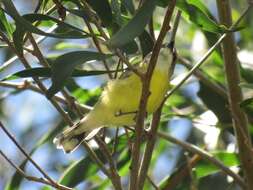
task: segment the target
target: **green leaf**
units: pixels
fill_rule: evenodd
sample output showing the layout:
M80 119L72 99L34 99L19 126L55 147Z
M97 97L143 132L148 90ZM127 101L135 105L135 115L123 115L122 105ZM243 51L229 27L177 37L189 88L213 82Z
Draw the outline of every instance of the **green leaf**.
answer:
M143 5L138 11L134 17L124 26L115 34L111 37L111 38L107 43L109 46L114 47L121 47L130 42L136 37L140 35L143 32L146 25L151 17L153 12L155 8L156 1L154 0L147 0Z
M98 169L97 165L93 163L92 159L88 156L75 162L68 167L64 172L61 177L59 181L60 184L65 185L69 187L74 187L80 183L84 180L91 177L95 174L97 173ZM125 143L127 143L127 139L125 135L121 135L118 140L117 153L120 154L125 148ZM106 160L102 152L98 149L94 151L100 159L104 164L106 164ZM112 148L113 144L113 139L108 145L109 148ZM123 162L125 163L127 162L123 161L119 164L124 165ZM130 156L128 159L129 160Z
M122 15L121 8L121 3L117 0L111 0L111 7L114 14L113 13L113 18L116 23L121 26L124 22Z
M51 21L57 24L59 28L60 27L63 27L68 29L68 32L64 33L60 33L56 34L52 33L47 33L47 35L45 36L60 38L78 39L87 37L88 33L70 24L64 22L53 17L47 15L39 14L26 14L26 15L21 16L30 22L33 23L37 21L41 21L39 22L46 21Z
M109 3L108 0L87 0L87 2L93 9L97 14L101 20L103 25L106 26L110 26L112 22L112 11Z
M152 51L154 45L154 41L153 40L149 34L145 29L142 34L139 36L140 44L142 51L142 53L143 57L144 57Z
M229 32L229 31L226 27L218 25L215 21L214 17L212 15L208 9L202 1L198 0L177 0L176 5L184 14L182 15L198 26L203 30L206 31L213 33L220 33ZM168 5L169 1L170 0L158 0L158 5L162 6L164 7Z
M21 78L34 77L50 77L51 75L51 68L47 68L39 67L38 68L34 68L22 70L15 73L7 76L0 81L2 81L13 80Z
M50 88L48 89L47 93L47 97L50 98L56 93L60 90L61 90L67 80L71 75L74 70L75 67L88 61L95 60L103 60L108 58L112 56L113 55L106 54L102 54L97 52L83 51L76 51L74 52L70 52L57 57L52 65L52 84Z
M39 67L36 68L26 69L15 73L8 76L2 79L1 81L13 80L22 78L33 77L51 77L52 73L51 68ZM92 76L106 74L116 72L116 70L109 71L101 70L82 70L76 69L72 72L71 76L73 77L77 77Z
M240 107L243 108L244 111L251 116L253 115L253 97L246 99L240 103Z
M91 161L90 157L86 157L84 158L79 160L70 165L64 172L61 177L59 181L60 184L65 185L69 187L74 187L85 179L93 175L97 172L98 168L97 165L93 164L92 159Z
M133 54L137 52L138 51L138 47L136 42L134 41L132 41L128 43L121 47L120 48L121 50L127 54Z
M209 109L216 115L221 123L231 123L232 121L229 109L228 108L228 100L222 96L214 90L206 85L204 83L200 82L200 88L198 92L198 95L199 97L207 107Z
M201 178L209 175L220 171L220 169L206 161L202 160L200 161L199 161L195 168L196 177L199 178ZM223 152L217 152L213 154L215 158L221 161L225 166L229 167L236 166L240 165L240 162L237 154L233 153Z
M41 190L53 190L52 187L48 186L45 186L40 189Z
M249 83L253 83L253 70L248 68L243 68L241 65L240 67L240 71L242 78L248 82Z
M11 17L15 20L16 24L24 30L27 31L41 35L52 37L61 37L61 35L54 34L45 32L37 28L30 23L27 19L32 20L33 22L37 20L52 20L52 21L57 23L58 24L66 26L76 30L76 31L83 32L83 31L77 28L52 17L46 15L38 14L30 14L22 16L20 16L18 12L16 10L12 2L8 0L3 0L6 10ZM84 37L88 37L85 35L81 36ZM81 37L80 35L79 38ZM63 34L62 36L64 36ZM70 35L69 37L71 37Z
M1 9L0 10L0 29L4 31L6 31L7 34L10 39L12 38L12 34L14 30L11 24L7 21L4 11Z
M135 8L132 0L123 0L121 1L125 8L132 14L134 14L135 10Z
M177 7L185 14L187 18L203 30L206 31L214 33L221 33L228 32L228 28L227 30L224 26L219 26L215 21L210 18L210 13L208 16L207 11L208 9L201 3L197 0L177 0Z
M20 16L12 2L13 1L7 0L3 0L4 5L6 9L6 12L15 20L16 24L16 29L13 35L13 40L16 47L19 53L22 54L23 52L23 38L26 31L45 36L59 38L84 38L89 37L85 34L82 34L80 29L58 20L52 17L46 15L36 14L31 14L23 16ZM49 33L43 31L32 25L32 23L26 19L31 19L32 21L39 20L51 20L56 23L62 25L71 29L68 33L63 34L59 34Z

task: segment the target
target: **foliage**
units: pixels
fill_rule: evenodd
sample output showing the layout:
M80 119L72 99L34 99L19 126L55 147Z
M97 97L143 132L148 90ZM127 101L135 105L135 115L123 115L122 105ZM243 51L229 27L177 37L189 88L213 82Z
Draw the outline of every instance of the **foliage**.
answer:
M0 67L0 117L6 127L15 134L16 140L26 149L30 150L30 155L49 176L55 176L55 185L42 174L34 173L27 157L20 159L19 154L11 148L16 157L12 159L27 176L25 176L17 171L10 177L15 168L9 168L5 171L0 168L0 189L11 190L25 189L30 185L38 189L46 190L61 184L60 189L69 187L77 189L120 189L117 185L117 175L120 175L122 188L126 189L129 184L132 157L131 152L137 135L130 127L109 128L102 130L99 134L108 152L99 143L91 142L85 145L85 149L80 148L71 155L65 155L56 150L52 142L53 137L65 127L71 125L81 118L96 102L103 89L103 84L109 79L120 77L123 72L128 72L156 47L159 36L165 24L163 23L167 9L171 8L173 17L169 20L171 28L164 38L163 43L174 42L178 56L171 86L175 91L164 103L158 131L151 135L143 135L140 152L145 154L154 134L154 147L151 147L150 161L144 183L143 189L181 189L207 189L213 183L217 183L217 189L238 189L226 177L231 174L211 160L214 159L237 176L242 177L242 171L239 152L230 149L237 146L233 127L231 110L226 79L224 72L224 54L219 43L210 55L204 55L219 39L223 35L235 33L237 46L241 47L237 55L241 62L237 72L241 74L240 88L245 98L240 102L240 108L247 116L249 121L248 125L252 127L253 99L253 80L252 60L239 56L243 52L247 52L252 59L252 28L251 12L247 10L245 15L240 15L243 11L242 7L251 6L235 0L231 1L233 17L242 19L243 23L231 28L220 23L213 13L216 9L215 2L195 0L177 0L174 8L173 0L146 0L140 1L124 0L46 0L30 1L26 0L24 4L9 0L0 0L0 60L4 60ZM21 114L14 109L22 107L25 98L29 101L39 91L43 100L48 99L47 103L40 103L41 99L36 99L39 108L36 116L28 111L32 106L26 104ZM189 149L168 142L160 133L167 135L175 134L179 140L188 142ZM201 58L205 58L190 75L191 79L181 84L179 82ZM8 142L3 138L5 146L0 145L1 155L9 155ZM25 179L29 174L43 178L39 185L33 179L28 183ZM25 127L19 127L18 115L30 115L23 119ZM145 119L145 126L149 126L155 115ZM195 146L208 156L199 155L196 151ZM239 172L235 173L230 167L237 168ZM6 109L11 104L10 115ZM0 139L6 135L1 130ZM233 179L234 184L240 184L237 179ZM0 159L0 165L8 164ZM218 175L221 180L213 182ZM45 119L42 115L47 115L50 119ZM29 90L28 97L23 96ZM52 105L58 111L52 110ZM45 163L39 163L45 158ZM161 58L166 56L160 53ZM173 32L177 35L174 39Z

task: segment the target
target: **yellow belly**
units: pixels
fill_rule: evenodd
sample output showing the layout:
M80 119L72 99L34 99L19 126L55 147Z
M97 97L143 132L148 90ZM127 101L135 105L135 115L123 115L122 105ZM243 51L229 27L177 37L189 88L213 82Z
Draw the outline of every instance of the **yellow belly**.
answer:
M137 75L133 74L127 78L123 79L117 79L109 82L102 95L99 102L95 106L93 111L96 116L100 116L101 122L106 125L133 125L135 122L135 117L138 110L142 87L140 79ZM147 105L147 113L153 113L158 108L162 101L167 91L169 86L168 81L168 74L166 71L158 70L154 70L154 72L151 80L150 89L151 94L149 97Z

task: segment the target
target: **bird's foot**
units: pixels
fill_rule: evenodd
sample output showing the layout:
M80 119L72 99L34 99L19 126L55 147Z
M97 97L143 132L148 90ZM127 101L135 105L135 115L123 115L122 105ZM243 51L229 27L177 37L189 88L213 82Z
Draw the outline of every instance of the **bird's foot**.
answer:
M117 117L125 115L134 114L136 115L138 112L138 111L124 112L121 110L120 110L116 112L115 115Z

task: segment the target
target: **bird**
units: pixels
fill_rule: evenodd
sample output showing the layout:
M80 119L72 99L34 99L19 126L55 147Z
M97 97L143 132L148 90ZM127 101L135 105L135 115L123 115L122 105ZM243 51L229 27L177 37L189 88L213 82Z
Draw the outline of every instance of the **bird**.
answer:
M79 122L63 131L63 132L55 137L53 141L57 149L62 149L66 153L72 152L84 141L94 136L101 127L116 126L131 126L135 124L136 114L137 114L142 91L142 83L140 78L137 74L130 70L126 70L119 78L109 80L102 93L99 99L91 111L82 118ZM158 59L151 78L149 91L151 92L147 102L146 110L147 114L152 114L158 109L170 87L169 81L171 73L175 60L175 52L172 43L170 43L162 48L163 53L160 52ZM137 67L137 70L141 72L145 72L151 56L150 52ZM165 61L163 56L167 57Z

